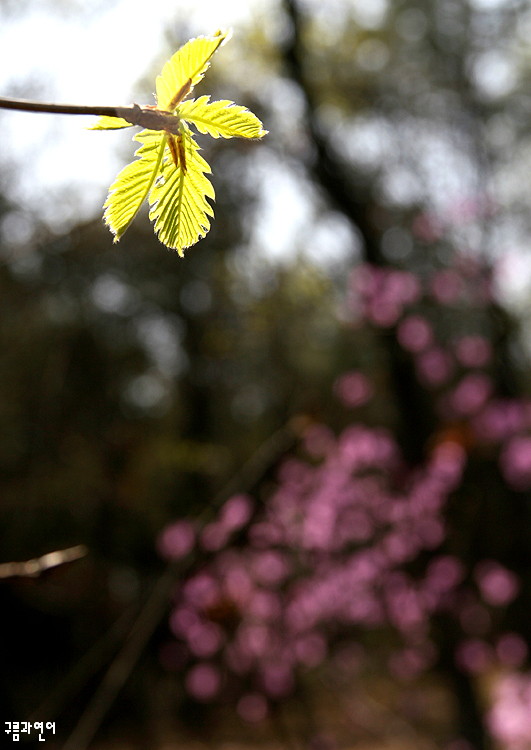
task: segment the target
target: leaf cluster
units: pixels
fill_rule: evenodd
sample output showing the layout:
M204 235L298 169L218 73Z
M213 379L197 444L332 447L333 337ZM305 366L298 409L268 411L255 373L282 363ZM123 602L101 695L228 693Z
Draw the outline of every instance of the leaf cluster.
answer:
M258 118L247 109L228 100L210 101L210 96L202 96L197 99L186 99L203 78L217 49L229 38L228 32L219 31L212 36L192 38L168 60L156 80L156 93L157 105L151 109L161 115L161 129L143 129L133 138L141 144L135 154L137 158L122 169L111 186L104 207L104 220L118 241L129 227L147 197L150 208L150 217L159 240L168 247L176 250L182 256L185 249L193 245L209 231L213 210L209 202L215 199L214 189L207 175L211 173L210 166L202 157L191 126L201 133L224 138L240 137L254 139L263 137L267 132ZM94 129L114 129L128 127L134 124L122 118L105 116L99 119Z

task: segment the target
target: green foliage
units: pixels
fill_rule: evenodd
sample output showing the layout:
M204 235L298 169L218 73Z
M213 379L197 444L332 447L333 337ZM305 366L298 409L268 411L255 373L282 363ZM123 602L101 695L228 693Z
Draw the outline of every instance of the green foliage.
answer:
M216 137L262 138L267 132L258 118L244 107L227 100L210 102L209 96L185 100L196 84L200 82L209 66L212 55L229 38L227 33L218 32L210 37L198 37L187 42L164 66L156 81L157 106L152 108L154 112L167 117L162 122L160 130L144 129L133 138L141 144L135 155L137 159L124 168L111 186L104 208L104 219L118 241L127 230L147 197L150 205L150 215L159 240L168 247L177 250L180 255L208 233L213 210L207 200L215 197L213 186L206 176L212 170L199 153L200 149L189 126L193 125L198 131ZM99 119L93 129L113 129L127 127L132 124L124 119L105 116Z

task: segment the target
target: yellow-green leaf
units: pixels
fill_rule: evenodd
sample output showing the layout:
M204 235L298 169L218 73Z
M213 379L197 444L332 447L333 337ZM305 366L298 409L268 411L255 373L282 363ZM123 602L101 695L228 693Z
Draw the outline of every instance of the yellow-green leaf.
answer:
M208 95L195 100L185 100L191 90L203 77L209 66L212 55L228 37L228 33L219 31L212 36L193 39L183 46L166 64L156 82L157 106L118 108L114 111L128 115L146 128L134 137L141 144L136 152L134 161L123 168L111 186L104 208L104 219L118 241L130 225L147 197L150 207L149 215L159 240L168 247L177 250L179 254L205 236L210 228L210 219L214 214L209 201L215 198L214 190L207 176L212 170L199 153L200 149L193 137L190 125L215 137L233 137L260 138L267 133L259 119L247 109L228 100L210 102ZM105 117L99 119L92 129L114 129L130 126L130 121L118 117Z
M160 241L170 248L176 249L181 257L184 250L206 235L210 227L209 217L215 215L206 198L215 199L213 186L205 175L211 172L209 165L199 154L199 147L193 138L189 129L184 126L181 133L185 164L180 163L176 167L168 148L163 162L161 176L154 184L148 197L151 206L150 217L154 222L154 227Z
M216 138L220 137L229 138L233 137L260 138L267 134L260 120L246 108L227 100L222 100L210 102L210 96L203 96L197 99L183 102L178 106L178 113L180 118L194 124L199 131L210 135Z
M231 33L218 31L212 36L201 36L190 40L174 54L164 66L161 73L156 80L156 87L157 105L159 109L173 111L179 102L173 101L180 91L181 93L189 80L191 89L202 79L209 66L210 59L215 52L229 37Z
M122 169L111 186L104 207L104 220L115 236L115 242L119 240L134 219L159 173L166 145L167 136L157 131L144 130L133 137L142 144L135 154L138 158Z
M88 127L88 129L97 130L107 130L118 129L132 126L133 125L126 120L118 117L105 116L101 116L94 125Z

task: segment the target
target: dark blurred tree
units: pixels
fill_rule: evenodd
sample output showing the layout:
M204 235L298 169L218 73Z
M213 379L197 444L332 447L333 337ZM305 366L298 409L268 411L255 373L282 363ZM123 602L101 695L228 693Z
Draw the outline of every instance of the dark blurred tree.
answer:
M518 13L528 9L526 3L511 3L490 10L466 3L394 3L392 7L360 5L349 12L347 4L335 4L344 22L331 33L333 44L327 43L327 27L319 16L297 0L286 0L285 7L291 26L284 49L286 69L302 93L306 129L310 143L308 168L329 201L344 213L361 235L364 257L375 266L400 265L423 272L444 260L441 245L437 243L438 258L406 231L408 213L440 204L444 181L454 182L455 202L472 202L477 219L466 234L450 236L456 247L486 254L492 251L493 224L487 202L500 200L490 192L500 164L489 137L501 111L511 105L512 85L496 90L496 76L484 72L490 56L514 54L513 28ZM391 372L390 382L400 416L399 435L407 458L419 463L439 422L418 386L410 360L402 355L394 334L387 339L388 362ZM446 627L439 631L441 666L454 688L462 736L481 749L489 745L482 719L482 710L470 678L455 666L453 656L459 634ZM521 523L529 525L529 502L502 492L500 505L511 504L514 512L504 516L510 528L504 550L485 544L485 536L493 542L489 526L500 513L500 507L492 517L487 498L482 498L481 547L483 554L513 558L515 545L519 547L517 569L528 572L529 535L520 535ZM516 395L506 339L508 322L494 301L485 322L498 342L500 362L497 377L503 389L508 387ZM356 129L362 138L365 124L377 156L368 164L355 164L366 156L356 143ZM467 546L478 544L474 527L461 514L455 530ZM456 175L441 174L445 164L422 149L439 150L461 172ZM467 211L457 204L452 207L455 213ZM346 64L349 53L356 64ZM527 95L519 89L516 100ZM459 233L463 222L456 222ZM450 245L447 258L452 262Z

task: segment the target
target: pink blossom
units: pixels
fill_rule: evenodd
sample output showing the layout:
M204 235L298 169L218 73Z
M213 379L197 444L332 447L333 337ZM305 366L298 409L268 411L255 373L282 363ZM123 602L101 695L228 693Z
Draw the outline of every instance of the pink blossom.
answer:
M200 573L186 581L183 587L183 593L186 600L193 606L203 608L213 605L219 596L219 584L211 573Z
M455 557L446 555L434 559L430 564L426 572L425 586L429 590L434 590L441 593L449 591L459 584L464 578L465 572L463 564Z
M400 324L397 331L397 337L399 342L404 349L416 353L424 350L433 343L433 334L430 324L422 317L418 315L412 315L404 319Z
M421 599L412 584L408 582L401 582L395 583L391 580L386 587L386 604L388 611L390 621L400 630L408 632L417 628L424 620L424 613Z
M480 673L485 671L491 666L493 659L492 650L488 644L481 640L477 639L471 639L462 642L457 649L455 658L459 667L465 671L473 673Z
M492 347L489 341L485 338L481 336L473 336L471 335L460 338L454 342L454 351L459 362L466 367L482 367L489 363L492 357Z
M195 610L187 607L181 607L173 610L170 615L169 622L171 630L179 637L186 637L190 630L198 625L200 621L199 613Z
M185 682L186 688L190 695L200 701L206 701L210 700L218 693L221 686L221 676L218 669L208 663L201 662L192 667L187 674Z
M381 269L378 268L368 263L360 263L352 273L350 279L350 286L354 292L364 298L372 295L376 292L378 285L378 281L381 276Z
M420 380L429 386L438 386L443 384L448 381L453 372L454 364L450 354L441 348L435 346L417 355L415 362L417 373Z
M487 403L483 409L475 416L472 423L474 430L478 437L484 440L497 441L508 439L526 428L529 422L526 405L520 401L505 399L493 399Z
M277 585L285 579L289 572L291 567L284 555L278 551L272 549L257 553L251 558L251 568L253 577L260 583L267 585Z
M276 698L282 697L288 694L292 691L294 682L292 667L286 660L282 663L265 663L261 671L261 682L267 695Z
M446 304L451 304L456 302L462 294L464 290L464 283L462 277L454 270L450 269L446 269L435 273L431 281L431 290L434 297L439 303Z
M281 544L284 539L284 533L282 528L279 524L272 521L262 521L252 525L249 530L249 538L253 546L260 548Z
M230 534L224 526L217 520L206 525L201 533L200 538L201 545L204 550L214 552L223 548L226 544L229 538Z
M405 533L397 531L392 531L384 537L382 541L382 546L389 561L395 564L403 563L413 559L418 551L416 541L412 539L411 533Z
M160 555L167 559L177 560L183 558L191 552L195 544L195 530L193 526L190 522L184 520L180 520L166 527L159 536L157 542L157 548Z
M387 272L386 286L386 290L390 297L404 305L411 305L419 299L421 292L421 288L420 283L416 275L407 271L391 270Z
M476 566L475 573L475 577L483 599L488 604L495 606L505 606L511 602L517 595L519 588L519 583L516 575L494 561L485 561Z
M346 460L352 467L358 470L364 467L372 465L382 468L389 466L394 462L397 453L396 446L391 436L384 430L369 430L357 424L344 430L338 440L338 453L340 458Z
M460 481L467 459L467 454L465 448L459 443L453 440L444 440L435 446L432 452L428 468L430 475L442 479L449 490L453 489Z
M295 485L300 487L310 480L313 480L313 476L307 465L301 460L290 458L283 462L279 470L279 476L278 476L280 485L286 486Z
M252 595L247 605L247 611L250 616L262 620L268 620L281 618L282 611L280 598L276 592L261 590L257 590Z
M200 658L207 658L211 657L218 651L222 644L223 640L222 630L218 625L209 621L199 621L188 629L186 634L186 638L190 651L196 656Z
M263 658L271 651L272 641L269 629L264 625L260 624L242 623L238 629L236 640L239 650L244 654L254 658Z
M421 291L420 283L415 275L409 272L392 269L375 268L363 263L352 276L352 289L359 298L361 310L370 321L380 326L389 327L395 324L402 314L404 307L413 303L420 297Z
M222 507L220 513L219 522L228 532L232 532L241 528L249 521L252 513L252 502L249 496L242 494L232 496L226 501Z
M415 530L421 544L419 548L430 549L435 549L443 542L445 535L445 530L444 525L441 519L433 517L433 518L420 519Z
M509 440L506 444L500 456L500 461L502 472L506 479L514 488L522 490L531 487L531 436L525 435L519 435Z
M220 573L223 579L223 587L230 599L242 607L246 606L253 592L253 583L251 579L250 572L246 569L244 561L235 565L230 565L220 570Z
M473 414L483 407L493 390L492 379L483 373L471 373L462 378L462 379L450 396L450 404L454 411L459 415L469 415Z
M336 393L346 406L353 408L361 406L367 402L373 396L374 390L370 380L363 374L356 371L352 371L341 376L336 382L334 388Z

